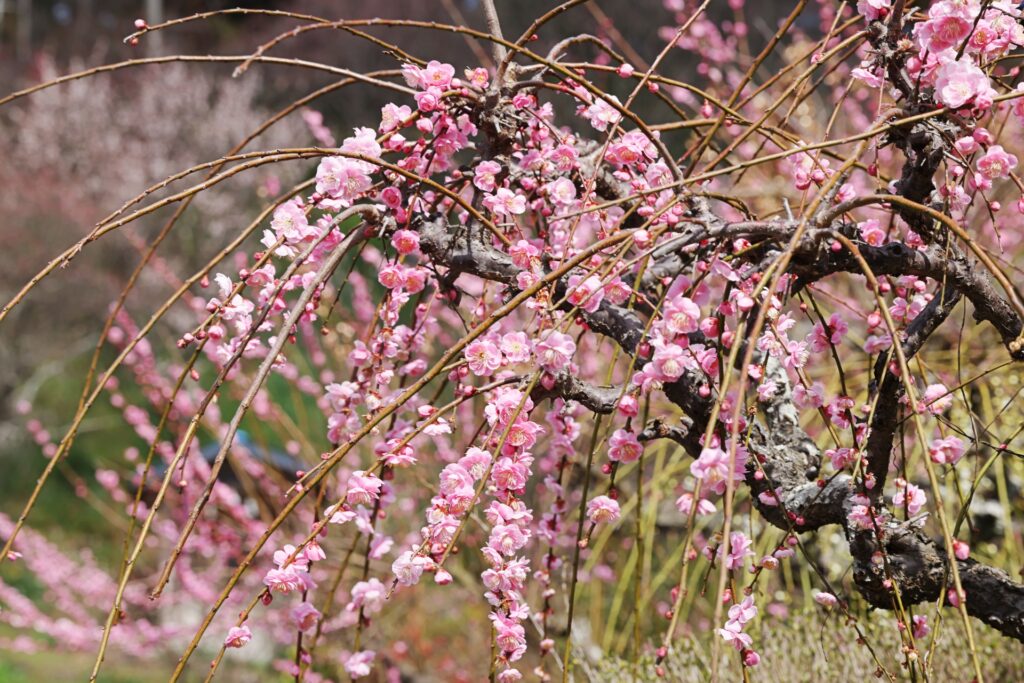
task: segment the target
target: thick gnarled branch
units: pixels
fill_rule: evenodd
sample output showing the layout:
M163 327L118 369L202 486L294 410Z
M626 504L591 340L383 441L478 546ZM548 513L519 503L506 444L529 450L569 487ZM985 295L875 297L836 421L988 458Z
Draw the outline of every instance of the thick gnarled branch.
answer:
M559 373L548 386L542 382L536 385L530 394L532 399L535 403L548 398L561 398L567 401L574 401L582 405L591 411L598 414L608 414L613 412L624 391L623 387L607 385L603 386L595 385L584 381L567 372Z
M855 240L861 255L875 274L895 276L911 275L949 283L974 305L974 319L991 323L1015 359L1024 361L1024 350L1014 343L1024 331L1024 323L1007 300L998 293L984 270L971 264L956 245L930 246L922 250L912 248L898 241L881 246L872 246ZM834 252L824 248L800 249L794 258L792 272L798 276L798 288L839 272L862 273L861 268L854 256L847 251Z
M768 359L767 371L777 388L763 405L764 422L754 424L748 444L753 458L746 478L755 506L768 522L786 531L809 532L831 524L845 528L854 560L856 586L872 606L893 609L892 589L885 579L891 577L898 587L904 606L934 599L947 587L946 554L918 530L906 524L887 527L883 538L890 574L884 578L874 558L878 543L873 534L849 528L849 514L864 492L851 475L840 473L826 480L821 478L822 452L800 425L787 374L775 358ZM878 275L914 275L945 283L932 301L908 327L902 342L905 355L911 358L952 311L961 294L974 304L976 319L991 322L1007 344L1020 336L1022 322L980 269L973 268L955 247L913 249L896 242L883 246L857 245L870 268ZM451 287L462 273L514 286L520 270L507 254L495 248L471 225L453 225L441 216L418 224L421 246L435 266L449 269L441 281ZM967 612L1007 635L1024 641L1024 588L1000 571L969 560L958 566L967 595ZM657 419L642 430L642 439L668 438L682 445L692 457L700 456L700 439L711 417L712 393L699 391L706 380L692 371L662 387L666 397L687 415L685 428L673 427ZM838 272L863 272L851 254L825 249L826 236L834 229L850 232L850 225L813 229L797 246L791 266L800 287ZM881 376L876 414L868 444L868 469L884 484L897 423L900 382L886 370ZM560 374L549 387L538 386L533 393L534 400L557 397L578 402L597 414L612 413L623 388L591 385L569 374ZM626 352L635 353L646 328L637 312L605 302L593 313L580 312L588 327L616 341ZM675 247L657 253L648 287L679 274L688 262L679 250L687 242L686 231L708 230L707 215L698 223L689 224ZM721 239L737 231L752 231L769 242L784 242L794 226L788 221L734 227L715 220L712 228ZM565 297L567 280L557 283L555 296Z
M854 556L854 579L859 591L873 607L892 610L893 596L890 580L899 586L901 600L904 606L937 600L949 589L947 553L941 545L928 538L910 523L886 526L883 543L887 560L888 576L879 563L872 561L879 546L872 532L860 531L851 536L851 551ZM1007 636L1024 642L1024 585L1014 581L1004 572L972 560L958 560L958 568L965 593L967 613ZM948 593L944 601L949 604Z

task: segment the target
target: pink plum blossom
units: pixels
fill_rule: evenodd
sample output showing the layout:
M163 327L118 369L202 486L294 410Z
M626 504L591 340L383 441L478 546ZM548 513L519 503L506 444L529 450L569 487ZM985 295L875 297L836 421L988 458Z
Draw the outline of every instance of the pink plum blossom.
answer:
M344 666L345 670L351 678L356 679L370 675L375 657L375 652L371 651L361 651L350 655L345 659Z
M305 632L309 631L315 627L321 617L321 613L314 606L308 602L303 602L294 607L291 612L292 620L298 630Z
M962 60L947 63L939 67L936 78L935 85L936 97L939 102L953 109L958 109L973 101L977 105L981 102L990 102L993 95L992 89L987 76L974 64L968 60Z
M621 513L618 502L607 496L597 496L590 501L587 506L587 515L591 522L595 524L606 523L615 523L619 518Z
M638 460L643 451L643 445L632 432L624 429L616 429L609 438L609 450L608 455L610 461L617 462L630 463Z
M375 474L367 474L361 471L354 471L348 481L346 497L348 502L352 505L371 505L378 497L383 483Z
M891 0L858 0L857 7L857 11L869 21L874 21L886 17L891 6Z
M523 214L526 210L526 200L524 196L513 191L507 188L502 187L497 189L495 193L486 196L483 201L484 206L491 211L499 215L509 218L515 215Z
M491 375L502 366L502 354L497 345L491 341L485 340L478 340L466 347L465 354L469 368L475 375L487 377Z
M591 313L597 310L604 297L604 292L600 279L596 276L592 275L585 278L575 273L569 279L569 291L567 297L569 302L587 312Z
M501 165L496 162L487 160L481 162L475 167L473 177L473 184L479 189L485 192L494 192L497 187L496 180L496 175L500 173L502 169Z
M962 440L958 437L952 435L946 437L933 440L929 446L929 454L932 461L941 464L954 465L960 460L964 452L964 445Z
M813 597L814 601L826 608L830 608L834 607L839 603L838 599L833 593L819 591L814 593Z
M557 373L567 367L576 349L576 345L571 336L553 330L536 344L535 351L540 365L547 371Z
M234 626L230 628L224 642L224 646L230 648L241 648L251 640L252 634L248 626L244 625L240 626Z

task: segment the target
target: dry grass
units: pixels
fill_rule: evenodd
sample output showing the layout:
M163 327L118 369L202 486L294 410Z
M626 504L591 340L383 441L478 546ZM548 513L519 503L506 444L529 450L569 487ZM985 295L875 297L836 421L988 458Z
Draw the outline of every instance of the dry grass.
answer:
M754 642L763 658L759 668L748 670L750 681L758 683L841 682L874 680L877 667L868 648L856 643L853 629L834 618L827 619L822 612L790 618L782 622L764 623ZM710 664L710 649L705 639L678 640L675 653L664 663L665 678L654 676L653 658L647 657L639 669L621 660L606 660L593 667L580 667L581 678L604 683L624 683L628 681L670 681L683 683L708 680ZM988 681L1024 681L1024 644L1005 638L978 622L974 622L982 669ZM948 620L940 630L927 680L944 683L972 681L974 675L960 625ZM903 658L890 615L876 613L873 618L860 623L881 664L899 680L925 681L919 669L914 676L901 666ZM737 655L729 649L721 664L721 681L743 681ZM918 645L926 652L931 637Z

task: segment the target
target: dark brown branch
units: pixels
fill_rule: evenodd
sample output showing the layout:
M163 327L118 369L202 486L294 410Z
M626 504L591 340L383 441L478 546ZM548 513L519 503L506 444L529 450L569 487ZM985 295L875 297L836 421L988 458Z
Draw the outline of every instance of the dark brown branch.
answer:
M460 274L464 273L514 286L520 270L512 261L510 257L473 234L472 227L449 224L445 219L439 217L431 220L424 220L419 223L420 244L423 252L429 256L434 264L448 268L448 272L440 279L443 285L451 286ZM644 324L636 313L626 308L603 301L595 312L579 312L591 330L611 338L630 354L635 350L643 335ZM555 287L555 297L564 298L567 290L567 278L563 278Z
M771 356L766 363L766 375L775 385L775 392L763 403L764 425L756 423L748 445L756 462L749 463L746 480L751 490L755 506L768 521L782 529L811 530L830 524L842 524L845 520L844 503L853 492L852 478L842 474L822 485L817 482L822 460L822 452L799 424L799 414L792 400L791 387L783 366ZM769 497L769 502L761 501L761 493Z
M865 450L867 455L867 470L875 479L875 492L883 489L889 469L891 453L900 418L899 400L903 394L903 383L897 374L885 367L895 361L891 354L882 354L876 363L875 374L877 398ZM941 289L908 326L902 346L903 355L909 361L920 349L929 336L944 322L960 300L960 293L952 283L948 283Z
M846 529L854 562L854 580L858 590L872 606L891 610L894 604L891 580L898 586L903 606L936 600L948 587L947 554L943 548L928 538L912 523L891 523L883 527L882 534L889 573L874 559L879 548L874 532L852 529L847 521L857 493L852 476L840 474L827 481L813 480L821 459L820 452L799 425L785 375L778 363L770 358L767 369L778 389L765 405L765 426L756 425L750 443L752 455L761 462L765 478L756 477L757 468L753 463L748 467L747 482L754 497L754 503L766 520L783 530L810 531L829 524L838 524ZM1024 641L1024 586L1015 582L1005 573L972 560L958 562L968 613L1008 636ZM912 352L955 304L945 302L936 305L930 314L922 313L905 343ZM778 490L779 505L765 504L758 495Z
M664 438L670 439L681 446L693 457L699 457L701 448L699 442L701 434L694 430L692 420L684 418L680 426L671 425L659 418L654 418L648 422L638 436L639 441L649 441Z
M947 552L941 545L928 538L911 523L887 526L884 535L884 544L890 576L899 587L901 600L904 606L935 601L948 590ZM967 612L1005 635L1024 642L1024 586L1012 580L1005 572L969 559L957 562L961 583L965 591ZM859 591L872 606L892 610L893 591L887 587L885 571L872 559L878 547L872 532L858 532L851 538L851 551L854 556L854 579Z
M998 293L984 270L971 264L955 245L930 246L923 250L911 248L901 242L893 242L876 248L861 242L855 242L861 254L876 275L911 275L928 278L939 282L947 281L956 287L974 306L974 319L992 323L1014 359L1024 360L1024 350L1012 344L1024 330L1024 324L1009 303ZM800 250L794 258L792 270L799 278L798 288L838 272L861 273L860 265L848 251L836 252L823 248L809 247Z
M624 394L623 387L594 385L581 380L566 371L558 375L550 388L546 387L539 383L533 389L531 397L535 403L545 399L558 397L579 403L593 412L600 414L608 414L614 411L619 398Z

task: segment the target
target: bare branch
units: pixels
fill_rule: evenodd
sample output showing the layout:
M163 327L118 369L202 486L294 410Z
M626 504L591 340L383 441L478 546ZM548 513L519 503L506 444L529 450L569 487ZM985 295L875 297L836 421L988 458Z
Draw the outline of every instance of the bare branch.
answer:
M494 0L483 0L483 6L487 20L488 28L488 32L500 40L504 40L500 22ZM492 47L495 60L500 64L505 60L507 54L507 50L505 46L498 42L493 42Z

